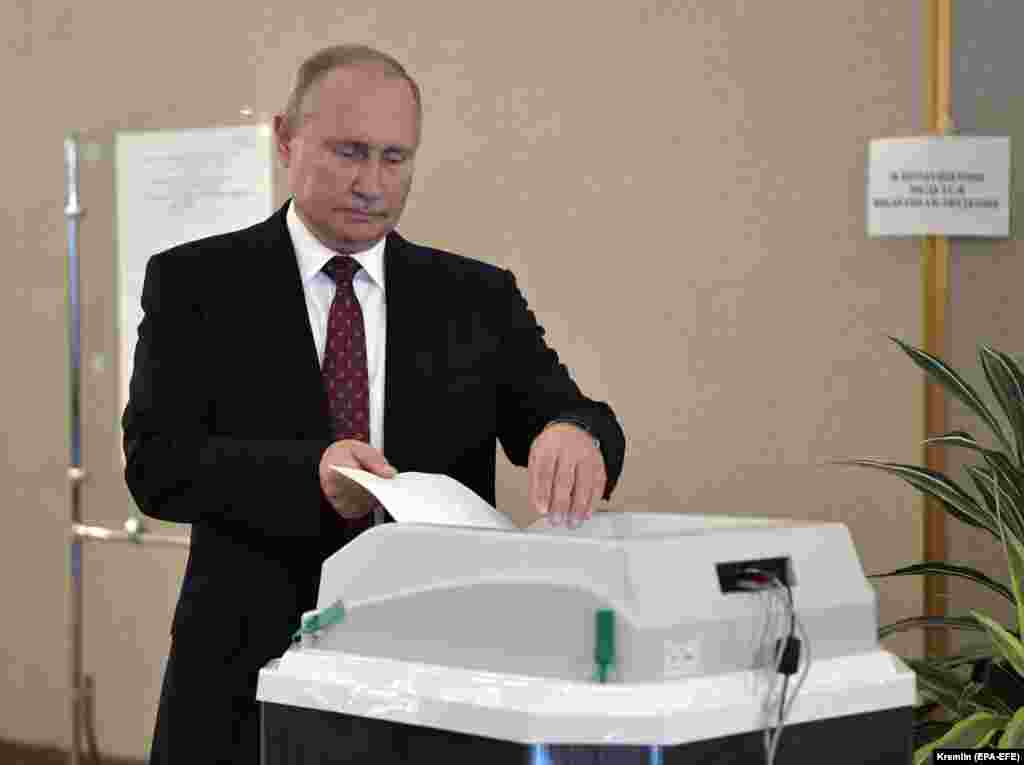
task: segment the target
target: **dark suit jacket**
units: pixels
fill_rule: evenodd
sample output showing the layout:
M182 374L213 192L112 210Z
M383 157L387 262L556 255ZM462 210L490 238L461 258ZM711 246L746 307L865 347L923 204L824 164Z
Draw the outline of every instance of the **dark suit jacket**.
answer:
M326 398L293 247L284 221L287 204L267 221L237 232L188 243L152 257L147 266L129 402L123 418L127 486L145 515L193 526L188 562L172 626L173 641L154 741L154 761L213 761L218 740L245 762L258 667L285 651L302 611L315 607L320 564L352 535L323 499L318 480L319 459L332 440ZM623 466L624 435L609 406L584 397L544 338L510 272L481 262L412 244L393 231L386 240L384 263L387 312L384 453L395 469L449 474L494 505L496 438L514 465L526 466L531 442L549 420L566 415L582 419L600 439L609 479L604 498L609 498ZM201 730L210 735L199 750L188 749ZM236 718L233 743L224 739Z

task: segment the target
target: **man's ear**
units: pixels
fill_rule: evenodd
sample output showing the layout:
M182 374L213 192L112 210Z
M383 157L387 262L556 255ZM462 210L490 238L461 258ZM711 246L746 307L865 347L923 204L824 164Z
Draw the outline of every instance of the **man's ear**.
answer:
M281 114L276 114L273 119L273 126L275 150L284 167L288 168L291 157L291 151L290 142L292 137L287 118Z

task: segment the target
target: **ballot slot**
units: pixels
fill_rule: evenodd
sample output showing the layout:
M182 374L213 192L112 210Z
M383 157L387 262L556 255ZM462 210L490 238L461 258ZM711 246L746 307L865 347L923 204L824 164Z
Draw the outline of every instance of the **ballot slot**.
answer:
M785 556L717 563L716 568L720 589L723 594L735 592L747 592L751 590L750 584L755 583L758 574L767 576L771 582L778 580L782 585L791 587L796 583L791 558Z

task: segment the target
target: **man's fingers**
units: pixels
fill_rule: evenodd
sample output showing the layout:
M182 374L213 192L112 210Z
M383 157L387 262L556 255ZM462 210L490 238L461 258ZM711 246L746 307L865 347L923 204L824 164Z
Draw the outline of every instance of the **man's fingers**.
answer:
M573 490L572 508L570 518L570 526L575 527L581 524L590 516L592 503L594 495L594 478L591 472L578 464L575 471L576 478Z
M559 525L568 517L571 507L573 488L575 477L574 466L564 460L559 460L556 467L549 515L551 524Z
M390 465L382 452L366 444L357 443L352 446L352 455L358 463L359 468L386 478L394 477L397 473L396 469Z
M538 513L545 515L549 512L554 474L554 457L550 455L544 455L534 450L530 455L528 467L529 481L529 493L530 503Z

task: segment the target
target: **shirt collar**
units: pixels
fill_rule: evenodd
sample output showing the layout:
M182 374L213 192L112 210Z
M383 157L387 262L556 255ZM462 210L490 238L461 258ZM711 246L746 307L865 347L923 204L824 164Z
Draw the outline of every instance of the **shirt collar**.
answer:
M331 258L339 254L327 247L314 236L300 218L295 210L294 200L291 200L286 215L286 222L294 247L304 286L317 275ZM386 241L386 237L365 251L351 255L380 289L384 290L383 265L383 257Z

